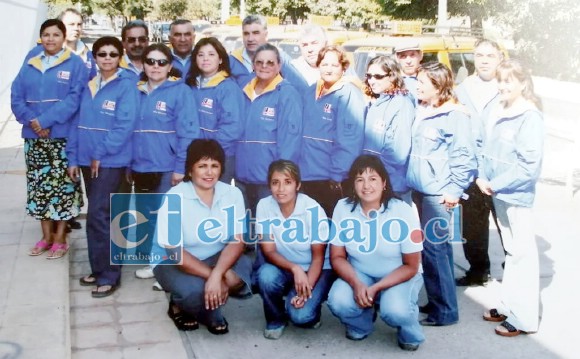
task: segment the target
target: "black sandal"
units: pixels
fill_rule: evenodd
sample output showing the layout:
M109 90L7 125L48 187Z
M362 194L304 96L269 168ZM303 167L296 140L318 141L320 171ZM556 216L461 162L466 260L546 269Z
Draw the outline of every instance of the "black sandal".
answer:
M183 311L176 305L170 300L169 305L167 313L172 320L177 329L183 331L191 331L195 330L199 328L199 324L196 318ZM178 311L174 310L177 309Z
M216 324L208 325L207 328L210 333L216 335L221 335L225 334L229 332L227 319L226 321L224 317L224 321L225 322Z
M483 317L484 321L495 322L501 322L506 320L507 316L504 315L499 313L497 309L492 309L488 311L490 312L484 312Z
M96 277L92 274L79 278L79 284L82 286L95 286L97 281Z

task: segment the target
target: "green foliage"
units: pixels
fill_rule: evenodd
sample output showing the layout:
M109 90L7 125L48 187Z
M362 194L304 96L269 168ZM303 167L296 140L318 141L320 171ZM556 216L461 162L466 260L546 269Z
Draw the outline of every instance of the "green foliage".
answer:
M160 13L163 19L172 20L179 18L181 18L187 9L189 3L185 0L164 0L159 6Z

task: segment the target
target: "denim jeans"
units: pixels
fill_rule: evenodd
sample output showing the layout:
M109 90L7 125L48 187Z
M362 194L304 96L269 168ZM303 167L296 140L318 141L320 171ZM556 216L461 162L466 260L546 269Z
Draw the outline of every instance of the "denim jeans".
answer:
M417 304L418 294L422 285L422 277L419 273L409 280L382 291L378 295L377 299L380 317L387 325L397 329L398 342L405 344L421 344L425 339L422 328L418 320L418 308ZM331 311L346 327L347 332L356 337L363 337L369 335L373 330L373 319L375 308L362 308L355 302L353 288L346 282L339 278L333 284L328 297L328 306ZM357 276L365 285L369 286L381 280L381 278L374 278L355 270Z
M204 294L206 280L200 277L189 274L182 271L175 265L157 265L153 270L155 277L164 289L170 293L171 300L182 310L196 317L202 324L210 326L224 323L224 320L221 307L214 310L206 310ZM243 254L231 268L246 284L246 288L241 291L250 292L249 280L251 268L251 260ZM221 251L213 256L202 261L213 268L217 262L221 253Z
M119 284L121 275L121 266L117 265L111 265L110 218L110 194L117 192L125 173L125 168L99 168L99 176L91 179L91 168L82 166L81 169L83 175L88 203L86 227L89 260L92 274L96 279L97 285L101 286L106 285L115 285Z
M449 223L451 219L451 214L440 201L442 196L435 196L414 192L413 197L418 209L422 228L425 234L424 248L422 254L423 276L430 309L427 320L442 325L452 324L457 322L459 318L454 272L453 252L452 247L448 240L435 241L435 236L439 238L449 238L449 226L433 226L431 233L427 229L427 223L434 218L441 218Z
M291 273L269 263L264 263L260 268L258 272L259 289L262 297L267 329L273 329L278 328L286 324L288 319L294 324L301 327L310 327L315 324L320 320L322 302L327 299L328 292L335 277L332 270L323 270L317 282L312 291L312 297L305 302L304 307L297 309L291 303L292 298L297 295L294 285L294 279Z

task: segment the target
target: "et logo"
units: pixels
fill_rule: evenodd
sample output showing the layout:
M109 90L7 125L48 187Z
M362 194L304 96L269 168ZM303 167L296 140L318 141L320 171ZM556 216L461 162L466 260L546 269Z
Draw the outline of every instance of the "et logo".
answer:
M181 264L182 258L181 207L182 201L181 194L168 194L147 193L143 194L111 194L110 227L110 246L111 252L110 263L116 265L160 265Z

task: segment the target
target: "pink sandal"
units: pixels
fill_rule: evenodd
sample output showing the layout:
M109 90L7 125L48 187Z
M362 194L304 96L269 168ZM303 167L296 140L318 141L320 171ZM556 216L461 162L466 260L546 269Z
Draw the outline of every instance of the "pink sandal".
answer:
M45 258L50 259L57 259L63 257L67 252L69 248L69 246L65 243L54 243L51 247L48 256Z
M28 252L29 256L38 256L50 249L53 244L48 242L43 239L39 241L34 245L34 247Z

